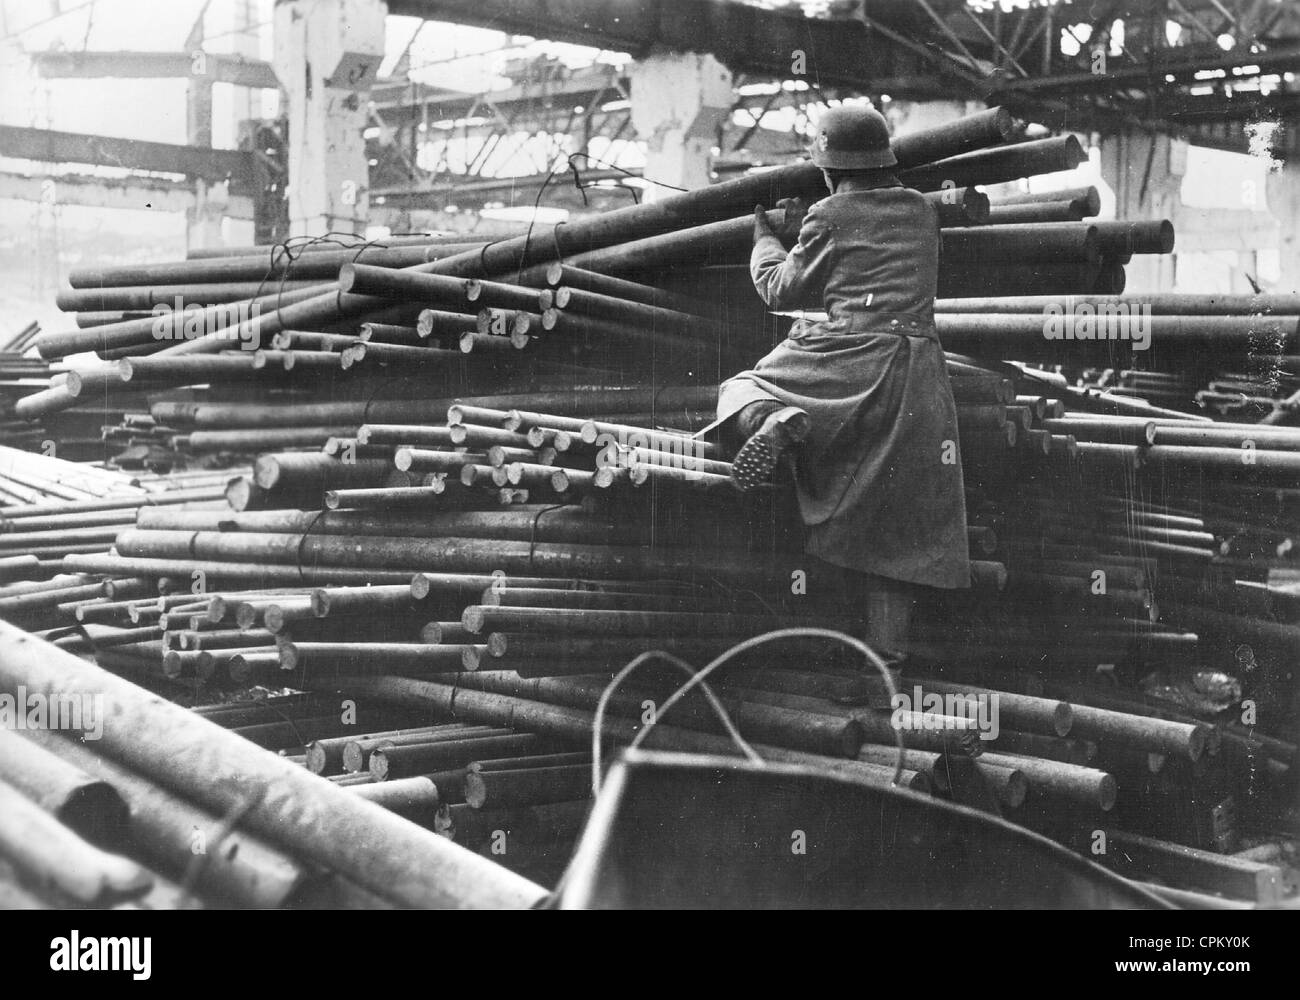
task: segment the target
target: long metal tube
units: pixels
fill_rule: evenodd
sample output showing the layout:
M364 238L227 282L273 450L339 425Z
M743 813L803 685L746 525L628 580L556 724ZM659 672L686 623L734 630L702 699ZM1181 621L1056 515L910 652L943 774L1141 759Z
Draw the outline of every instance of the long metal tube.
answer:
M1046 202L1068 201L1078 206L1088 216L1096 215L1100 210L1100 195L1096 186L1082 186L1048 191L1028 192L1000 195L991 201L993 207L1040 204Z
M589 763L577 763L553 767L471 770L465 777L465 800L472 808L505 808L588 799L591 794L591 772Z
M189 449L198 452L228 452L251 453L291 448L320 446L331 437L354 437L359 429L354 425L328 425L324 426L294 426L214 431L195 431L187 435Z
M1020 770L1029 783L1031 792L1037 795L1057 796L1105 811L1111 810L1115 805L1118 789L1114 776L1102 770L1062 762L1015 754L993 752L983 754L979 760Z
M306 745L304 765L314 774L330 774L343 772L345 766L343 753L347 745L358 743L358 736L330 737L312 741ZM450 733L463 733L467 727L458 722L439 725L371 732L360 738L364 741L379 740L400 735L418 734L433 738Z
M936 209L941 227L981 225L990 222L990 202L988 196L978 188L964 187L925 193L924 197Z
M941 299L936 302L936 312L970 313L983 312L1006 313L1025 312L1042 314L1046 307L1059 307L1071 312L1079 305L1088 304L1096 314L1099 307L1149 308L1153 315L1217 316L1286 315L1300 315L1300 294L1250 295L1167 293L1130 294L1119 296L1083 295L1068 299L1050 295Z
M554 288L562 286L689 314L710 315L715 308L709 303L652 286L626 280L557 261L533 268L515 279L518 284L540 287L546 286Z
M1016 205L997 205L991 206L984 221L991 225L1055 223L1083 221L1085 214L1072 200L1031 203Z
M0 660L0 686L11 691L21 686L55 700L66 691L97 691L105 697L107 722L98 747L131 769L182 793L221 816L239 810L244 826L376 892L409 906L468 907L528 907L543 896L541 888L321 779L246 742L235 735L98 668L0 622L0 642L6 653ZM365 845L384 843L389 849L375 852Z
M788 615L684 613L643 611L579 610L472 605L463 610L462 622L469 631L476 634L492 631L530 631L551 634L562 632L591 635L603 632L618 635L688 634L693 635L727 634L769 631L774 628L795 627L808 624L811 619ZM830 627L839 626L853 627L851 622L820 615L816 620Z
M590 739L594 721L590 711L523 698L404 678L389 677L372 679L360 678L347 683L350 689L371 694L394 703L416 706L437 706L449 710L454 699L459 714L486 723L508 722L535 732L561 738ZM759 744L753 747L764 759L816 765L880 785L891 785L894 769L788 748ZM736 749L730 738L712 733L695 731L669 723L660 723L651 739L651 745L667 745L683 751L735 755ZM639 718L606 715L601 735L614 743L625 744L632 740L641 726ZM915 772L904 770L903 786L926 791L929 783Z
M686 336L703 336L721 338L723 332L711 322L695 314L679 312L660 306L650 305L595 292L562 285L554 290L554 308L561 310L566 314L637 325L647 326L656 331L665 331Z
M982 149L900 171L899 176L905 185L921 191L935 191L946 185L962 187L995 184L1041 174L1069 170L1086 161L1087 156L1077 139L1071 135Z
M945 271L952 264L993 261L1033 262L1037 264L1061 261L1094 261L1099 257L1100 247L1097 225L1088 223L1029 224L993 225L942 230L941 260Z
M188 260L199 260L232 257L311 254L339 252L341 247L335 239L317 241L292 239L283 243L237 246L192 248L185 253ZM457 233L430 233L386 237L380 241L365 241L355 236L356 246L341 248L347 252L353 252L364 247L385 248L440 245L465 242L465 236Z
M555 227L550 239L535 239L529 234L491 243L479 250L459 254L431 263L418 265L412 270L458 277L488 277L504 275L559 258L584 267L591 265L575 259L576 254L727 219L749 211L756 204L772 205L789 196L821 197L825 190L820 170L811 164L800 164L767 171ZM1014 179L1032 173L1069 168L1083 155L1076 139L1070 138L1017 145L1017 154L969 163L954 156L932 186L960 171L977 177L969 183L989 183L996 179ZM1003 141L1006 136L1006 115L996 111L980 113L966 120L897 139L892 144L900 163L913 163L917 150L966 150ZM341 293L336 287L314 298L278 310L263 322L263 332L275 333L284 328L308 328L341 316L359 315L382 304L382 299ZM211 343L193 342L177 349L185 353L214 349Z
M502 736L473 734L468 738L409 745L393 745L374 749L369 756L369 770L375 781L387 781L463 767L477 759L532 753L545 747L544 741L532 733L516 733Z
M1151 316L1115 315L1082 318L1062 312L1059 302L1055 314L1005 313L938 313L934 318L945 347L954 350L976 350L1001 356L1036 357L1051 353L1078 357L1093 349L1112 351L1117 344L1147 343L1153 352L1240 351L1264 342L1281 346L1294 342L1300 318L1296 316L1246 317ZM1060 337L1050 321L1057 318Z
M194 869L194 887L201 896L229 905L271 909L292 904L318 876L291 855L240 829L222 831L221 818L196 806L104 756L90 752L89 746L44 732L32 737L48 750L86 772L97 776L117 791L130 806L122 832L128 839L133 853L142 853L172 876L183 877L189 869ZM194 831L201 831L214 845L219 840L222 849L212 851L199 866L193 864Z
M230 319L241 312L234 307L245 303L227 303L158 316L152 316L103 326L60 333L42 333L35 345L43 358L56 359L87 351L102 352L112 348L148 345L164 341L171 345L186 342L187 326L191 343L197 331L219 330L231 336L213 336L211 346L214 350L243 342L252 343L262 332L260 326L230 327ZM318 296L317 285L281 292L270 289L268 293L247 302L245 312L254 313L253 306L257 307L256 316L260 322L261 311L308 301ZM267 334L279 332L281 328L265 330Z
M273 287L281 276L298 282L307 279L334 279L340 267L353 263L361 263L388 268L402 268L438 260L482 247L482 242L467 241L455 244L389 248L379 247L324 251L302 256L278 255L273 257L259 255L99 268L73 269L67 278L72 289L90 289L137 285L260 282Z
M353 462L345 462L323 454L287 452L259 456L255 464L254 481L262 489L307 489L313 492L352 486L379 485L392 469L391 462L375 459L358 459Z
M127 807L114 787L72 763L37 735L21 735L7 728L0 730L0 757L3 761L3 780L16 788L65 825L92 842L120 844L121 828L127 817ZM34 734L44 731L33 729Z
M62 289L56 295L56 307L66 312L81 311L137 310L149 312L158 304L174 306L178 298L187 307L193 307L251 300L272 290L265 281L253 280L244 282L123 285ZM313 281L294 280L274 283L273 290L294 291L317 284Z
M384 736L354 738L344 747L343 758L345 771L352 773L369 770L370 759L373 752L392 746L416 746L448 741L461 742L467 740L514 735L512 729L490 726L459 723L453 728L449 726L426 727L418 731L411 730Z
M288 562L278 565L181 557L169 558L134 557L106 554L75 554L63 558L67 568L94 574L119 575L126 573L156 579L160 577L192 579L194 573L202 573L208 581L232 581L261 583L323 585L338 584L403 583L410 580L410 571Z
M713 408L717 399L717 386L668 386L660 388L629 387L605 388L593 386L543 392L427 399L373 399L368 402L252 403L154 404L151 409L157 419L168 424L183 423L198 427L227 428L281 425L370 423L439 425L445 422L448 406L458 403L508 410L515 407L535 411L563 412L575 417L614 411L669 410L680 408Z

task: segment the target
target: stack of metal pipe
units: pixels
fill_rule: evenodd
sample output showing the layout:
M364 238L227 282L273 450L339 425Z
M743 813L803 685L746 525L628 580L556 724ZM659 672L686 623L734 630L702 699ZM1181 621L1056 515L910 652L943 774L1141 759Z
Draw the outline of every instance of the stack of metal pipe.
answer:
M669 478L659 489L666 517L635 501L636 485L616 479L607 505L596 491L581 500L500 510L496 483L476 483L480 469L510 468L506 451L492 467L472 448L533 450L529 458L567 461L562 435L598 443L602 427L586 418L463 404L450 406L444 424L368 425L361 447L386 447L386 460L450 479L468 469L480 503L431 488L325 490L329 481L308 468L317 510L242 513L143 511L136 528L119 536L119 557L68 560L70 566L183 580L194 573L291 583L343 575L368 587L285 588L283 593L182 595L152 651L172 680L312 688L347 683L351 692L416 692L464 713L483 699L475 725L514 725L516 710L528 710L526 732L581 734L584 716L613 671L650 645L701 662L748 634L782 625L817 624L854 630L853 608L835 616L824 602L811 611L787 591L799 560L791 538L765 548L737 527L746 508L709 489L702 508L688 478ZM1178 669L1199 652L1198 634L1160 623L1153 589L1197 586L1214 557L1214 534L1172 527L1156 515L1134 528L1124 501L1096 507L1087 493L1072 505L1064 497L1070 473L1090 469L1087 436L1112 420L1071 410L1031 371L1021 381L950 358L960 399L991 387L1016 403L962 403L965 417L995 426L993 438L964 438L971 477L972 545L990 568L969 596L922 606L912 649L922 667L917 683L988 687L1004 699L1040 696L1046 678L1022 675L1028 663L1054 678L1076 677L1069 704L1097 708L1102 692L1082 683L1100 668L1114 681L1135 688L1148 671ZM1200 850L1212 846L1204 816L1171 831L1139 806L1166 763L1159 740L1174 740L1155 712L1130 705L1090 729L1104 750L1109 739L1152 756L1146 771L1131 772L1123 753L1104 768L1084 766L1101 752L1059 748L1031 737L1065 740L1066 735L1015 729L1004 744L1021 758L985 768L1016 816L1064 839L1124 807L1126 830L1142 837L1157 833ZM848 716L876 733L876 742L843 735L844 712L827 700L800 726L775 730L764 747L880 765L889 729L870 711ZM770 724L762 706L806 712L821 686L815 679L780 677L813 659L835 676L833 651L794 648L764 664L779 674L769 692L740 676L741 700L726 703L760 728ZM1236 753L1203 765L1207 724L1192 711L1179 723L1184 757L1201 770L1166 792L1175 799L1237 772L1260 748L1247 740ZM111 620L124 611L99 598L76 609L81 618ZM952 749L947 738L911 744L932 766ZM1269 764L1273 782L1284 780L1291 763L1283 744ZM711 717L701 710L679 725L711 728ZM1026 776L1038 760L1067 765L1038 771L1038 784ZM387 582L415 567L428 568L411 583ZM299 474L283 456L267 456L282 474ZM1161 736L1115 736L1114 732L1160 730ZM657 444L654 428L626 428ZM730 502L734 517L719 518L719 499ZM522 471L563 469L531 460ZM757 601L734 590L741 580Z
M1083 372L1079 382L1116 394L1135 396L1177 408L1196 409L1233 422L1294 425L1300 405L1300 358L1252 353L1234 365L1213 365L1172 373L1124 369L1090 369Z
M39 358L27 357L22 351L39 332L37 324L31 324L0 351L0 434L8 446L34 450L46 436L42 428L22 420L15 415L14 406L16 400L45 386L55 370L49 363Z
M135 523L137 513L143 506L164 505L200 509L222 500L221 483L202 473L165 479L133 478L121 473L0 446L0 558L0 618L38 629L67 623L66 609L59 606L98 595L111 584L98 577L64 572L64 558L70 554L109 553L122 526ZM141 590L145 581L117 579L118 588Z
M88 325L37 342L49 359L91 348L101 357L18 404L25 416L55 419L83 399L147 398L148 412L127 413L114 439L233 464L221 503L135 504L56 565L41 559L11 618L61 647L172 698L200 704L257 690L313 692L288 727L222 708L241 735L486 856L553 876L589 797L594 708L614 672L652 648L697 668L746 639L781 626L861 631L861 614L803 558L790 482L749 500L730 489L727 453L691 435L712 417L718 379L753 362L787 321L763 313L745 273L754 204L818 194L819 173L805 164L499 241L404 238L387 247L256 252L75 276L62 301ZM917 609L903 689L958 699L894 711L855 655L824 639L792 638L743 656L714 679L713 700L687 700L652 731L656 746L734 753L719 708L762 755L890 782L900 734L909 788L985 806L1087 852L1098 829L1133 849L1128 875L1200 897L1276 901L1294 878L1280 860L1227 859L1285 823L1295 779L1293 658L1300 626L1288 542L1300 531L1295 430L1210 420L1183 391L1188 356L1207 356L1225 372L1294 350L1297 303L1102 295L1101 274L1133 253L1168 251L1168 223L1094 223L1095 191L990 202L975 188L1074 165L1080 153L1070 138L1006 144L1006 115L994 111L896 142L906 181L930 193L943 225L945 290L937 315L958 412L973 567L970 589L925 595ZM609 749L633 741L683 678L660 657L610 699L602 736ZM997 697L1000 731L963 715L979 696ZM316 709L340 692L365 710L359 722ZM523 832L526 851L497 857L495 830ZM1087 374L1124 352L1122 385ZM991 290L1078 293L998 299Z
M0 899L7 908L163 908L180 907L483 908L528 907L542 900L543 888L433 833L264 749L280 742L276 732L322 717L352 719L360 726L384 730L415 721L408 713L320 698L233 705L196 714L0 622L0 692L22 701L24 721L38 710L47 723L0 728Z
M820 171L802 163L536 232L490 241L432 236L381 247L258 252L164 264L74 271L58 303L96 325L40 335L36 346L48 360L94 350L103 363L69 370L66 379L16 404L26 419L70 408L104 389L128 385L152 389L217 382L269 389L300 386L310 374L366 373L401 366L434 380L471 361L474 373L571 376L573 368L601 372L608 386L634 380L645 363L712 382L769 340L773 332L752 295L738 312L714 295L692 296L628 278L620 271L680 267L713 255L728 264L746 258L752 206L791 196L815 199L823 193ZM1075 166L1084 156L1073 136L1015 143L1016 126L1004 109L992 109L894 142L904 181L928 193L948 223L969 223L980 216L981 197L966 189ZM1014 225L951 229L950 264L978 255L999 261L1039 253L1096 258L1097 236L1092 231L1020 230ZM797 218L784 231L793 239Z
M945 345L985 356L1013 357L1067 376L1076 386L1104 391L1108 397L1128 397L1175 411L1172 415L1205 414L1231 422L1294 425L1300 402L1300 358L1296 353L1297 328L1300 324L1300 295L1224 295L1163 293L1151 295L1020 296L1000 299L978 298L940 300L937 304Z

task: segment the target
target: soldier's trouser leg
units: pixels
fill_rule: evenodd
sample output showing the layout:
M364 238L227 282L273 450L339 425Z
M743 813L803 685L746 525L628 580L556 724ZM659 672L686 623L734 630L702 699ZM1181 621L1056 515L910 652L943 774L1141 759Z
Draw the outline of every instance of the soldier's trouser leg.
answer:
M724 427L725 443L730 451L735 451L759 430L767 416L783 407L777 400L759 400L749 404L735 414Z
M899 666L905 658L915 597L915 585L872 574L860 574L866 622L866 642L891 666Z
M837 566L818 560L815 567L817 588L824 596L827 611L847 614L863 623L859 635L891 668L898 667L904 660L917 588L914 584Z

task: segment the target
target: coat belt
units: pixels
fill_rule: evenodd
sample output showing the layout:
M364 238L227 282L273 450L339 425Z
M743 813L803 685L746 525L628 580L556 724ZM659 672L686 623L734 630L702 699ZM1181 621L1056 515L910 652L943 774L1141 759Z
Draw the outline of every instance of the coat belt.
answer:
M857 311L824 320L803 320L801 325L806 333L839 334L894 334L902 336L914 336L937 340L938 336L932 313L898 313L866 311L862 312ZM792 331L792 338L798 340L797 331Z

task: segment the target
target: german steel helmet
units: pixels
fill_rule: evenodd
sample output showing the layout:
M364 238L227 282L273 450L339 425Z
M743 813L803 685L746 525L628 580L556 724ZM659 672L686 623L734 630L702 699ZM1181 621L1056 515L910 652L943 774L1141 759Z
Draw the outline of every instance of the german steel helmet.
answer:
M883 115L873 108L863 105L846 106L842 105L826 110L818 120L811 150L812 163L822 168L848 170L883 168L896 165L897 161L890 146L890 138L887 124Z

